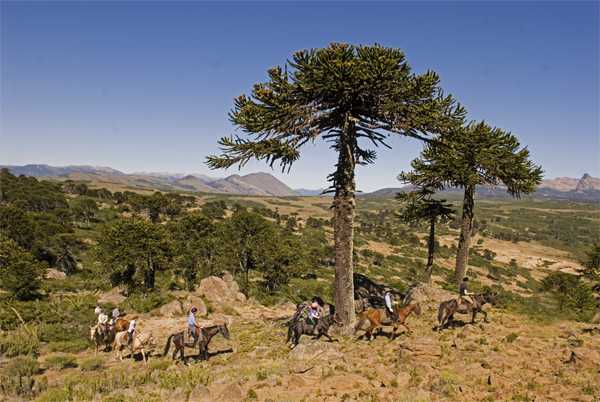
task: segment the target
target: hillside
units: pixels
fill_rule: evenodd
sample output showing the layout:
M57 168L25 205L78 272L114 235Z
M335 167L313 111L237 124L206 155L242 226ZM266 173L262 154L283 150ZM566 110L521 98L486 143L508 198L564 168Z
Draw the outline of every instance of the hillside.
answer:
M10 239L0 238L2 261L18 273L1 284L0 303L0 400L75 401L267 401L278 400L453 401L506 400L593 401L600 398L597 369L600 364L600 327L593 325L596 308L592 283L579 275L597 238L600 219L596 205L572 202L488 199L476 203L476 222L468 274L474 293L494 292L496 303L485 307L490 323L457 315L455 324L440 332L436 331L438 303L457 297L452 277L459 223L457 219L438 226L436 254L431 286L423 284L427 226L403 224L395 215L396 202L391 199L362 197L357 200L355 235L355 271L402 294L417 283L411 297L422 306L421 315L411 315L397 339L388 338L389 328L370 342L361 338L362 330L347 338L332 334L339 341L331 343L304 336L293 351L286 343L286 322L293 313L295 304L316 295L333 301L333 232L329 197L261 197L214 194L138 193L119 194L71 185L62 189L56 181L37 181L1 172L3 199L0 205L0 226ZM95 352L89 329L97 320L93 309L99 304L107 313L117 306L126 318L137 317L139 336L153 335L148 364L141 362L141 355L119 361L111 350ZM198 308L201 326L228 324L229 340L217 335L209 347L210 359L202 362L192 359L187 366L163 355L170 334L185 330L186 316L192 305ZM198 352L187 348L187 357Z

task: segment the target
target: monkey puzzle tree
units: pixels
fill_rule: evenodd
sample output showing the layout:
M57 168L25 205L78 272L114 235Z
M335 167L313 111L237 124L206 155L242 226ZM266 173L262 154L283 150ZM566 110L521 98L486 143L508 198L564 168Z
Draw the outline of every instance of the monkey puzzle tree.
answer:
M474 196L477 185L495 185L503 184L510 195L517 198L521 195L533 192L541 180L543 171L529 159L529 150L525 147L521 149L518 139L510 133L497 128L492 128L484 122L471 123L434 141L427 143L420 157L412 161L413 171L404 175L406 179L417 186L430 186L440 189L447 186L464 188L461 229L456 260L455 278L459 283L466 271L474 218Z
M426 221L429 225L428 248L428 256L426 268L426 277L428 281L431 281L435 248L435 226L438 221L448 221L454 213L452 205L446 202L446 200L433 198L435 191L429 187L424 187L416 191L405 193L398 193L397 198L404 204L401 213L401 218L406 222L417 222ZM398 178L404 182L405 175L403 172Z
M235 99L234 108L230 114L230 120L246 134L245 139L238 136L221 138L222 155L208 157L207 163L212 168L225 168L235 165L244 166L250 159L265 160L271 167L278 162L284 172L299 158L301 146L320 138L328 142L337 156L335 170L328 177L332 184L329 190L333 193L335 257L335 300L338 316L344 325L344 332L350 333L354 318L352 257L355 198L355 166L373 163L377 153L367 145L388 145L384 142L389 135L396 134L422 139L428 138L433 134L444 133L462 122L464 111L451 96L444 96L436 73L429 71L421 75L413 74L401 50L379 46L357 46L334 43L325 48L298 51L285 66L270 69L268 82L255 84L251 96L243 95Z

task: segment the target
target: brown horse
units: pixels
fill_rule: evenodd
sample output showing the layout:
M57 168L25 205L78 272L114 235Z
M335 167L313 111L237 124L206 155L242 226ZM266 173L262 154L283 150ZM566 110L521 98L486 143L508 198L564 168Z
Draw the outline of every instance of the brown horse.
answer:
M360 314L359 319L355 327L355 333L359 330L361 330L364 324L369 321L370 325L365 331L364 335L367 339L372 340L374 331L378 328L380 333L383 326L393 326L392 339L396 338L398 329L402 324L410 333L411 331L406 322L406 320L410 314L414 311L416 315L421 315L421 308L419 303L411 303L403 307L397 306L394 308L394 312L397 319L393 320L389 318L389 314L383 309L378 309L370 308Z
M200 328L201 333L200 340L198 340L199 353L198 355L201 360L208 360L209 356L208 350L208 346L212 338L216 335L220 333L225 339L229 339L230 337L228 328L226 324L216 325ZM172 341L175 348L171 357L174 359L179 351L181 360L185 363L187 362L184 352L185 347L194 347L194 344L185 343L185 331L172 334L168 337L163 356L166 356L169 350Z
M484 315L484 321L488 323L487 313L481 308L486 304L496 305L497 294L494 292L488 292L481 294L477 294L473 296L474 304L469 303L467 304L461 303L456 299L452 299L441 303L438 310L438 322L439 324L437 328L438 332L441 330L454 320L454 314L458 313L461 314L472 314L471 324L474 324L477 313L480 312Z
M115 323L114 326L114 330L116 333L124 331L127 331L129 328L130 321L126 319L122 318L118 318Z

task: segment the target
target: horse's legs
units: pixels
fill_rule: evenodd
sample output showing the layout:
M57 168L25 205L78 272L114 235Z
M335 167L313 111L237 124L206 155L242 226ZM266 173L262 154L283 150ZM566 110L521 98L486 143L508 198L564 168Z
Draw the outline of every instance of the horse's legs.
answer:
M489 323L488 318L487 319L488 315L487 312L483 310L481 310L481 312L484 316L484 321L485 323Z
M144 364L147 364L147 360L144 349L142 347L141 352L143 358ZM133 354L132 357L133 359Z
M477 309L473 309L472 312L472 317L471 324L474 324L475 322L475 318L477 313Z

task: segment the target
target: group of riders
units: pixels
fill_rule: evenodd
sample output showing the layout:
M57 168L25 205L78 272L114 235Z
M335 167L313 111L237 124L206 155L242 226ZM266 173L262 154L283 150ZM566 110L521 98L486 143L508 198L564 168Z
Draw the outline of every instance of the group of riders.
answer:
M311 299L312 300L299 304L296 311L291 321L304 320L308 324L315 327L319 320L322 316L325 303L320 297L316 296ZM393 322L398 321L397 310L393 307L396 303L394 290L386 286L384 291L383 302L388 319ZM460 307L468 307L475 304L473 297L475 294L469 290L469 281L468 277L464 277L459 286L459 295L457 302ZM410 291L404 299L405 304L410 297Z
M324 311L325 303L320 296L315 296L309 301L299 304L291 322L305 322L312 330L312 335L318 336L318 325L319 321L324 315ZM95 313L97 316L97 327L99 332L103 334L109 334L116 335L118 324L122 315L118 308L113 309L110 316L104 312L100 306L96 306ZM198 309L192 306L187 317L187 336L192 342L185 342L188 346L195 347L199 341L203 341L203 332L200 324L196 316ZM397 293L390 288L385 288L383 298L384 309L388 319L392 322L398 321L398 310L394 307L395 303L394 297ZM468 307L475 304L473 297L474 293L469 291L468 286L468 278L464 277L459 286L459 296L457 302L459 306ZM127 323L126 328L118 328L121 332L125 332L124 336L128 344L132 343L136 335L137 317L133 316L129 321L121 320ZM409 292L404 299L404 304L406 304L411 295Z

